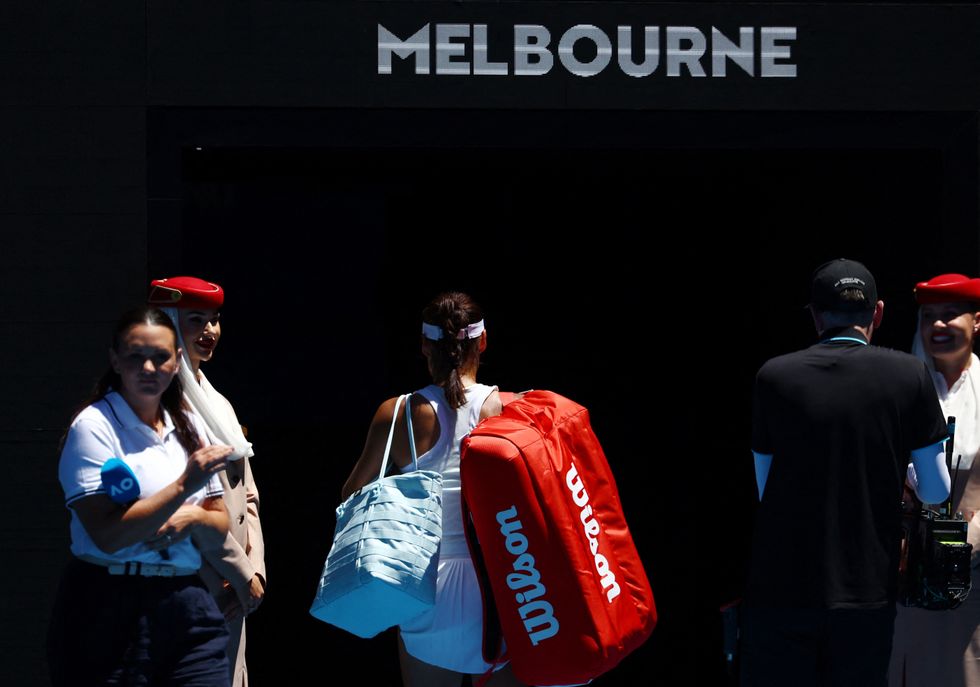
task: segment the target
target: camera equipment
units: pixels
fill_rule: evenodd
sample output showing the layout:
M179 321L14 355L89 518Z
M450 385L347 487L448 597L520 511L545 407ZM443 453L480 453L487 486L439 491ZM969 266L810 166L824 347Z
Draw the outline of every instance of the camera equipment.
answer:
M955 484L955 472L948 499L941 505L938 512L924 508L913 494L911 505L904 505L902 551L899 580L899 601L904 605L933 610L954 609L966 599L971 589L971 559L972 547L967 541L968 524L960 513L952 514L952 501ZM955 418L948 417L949 437L946 443L946 467L951 471Z
M936 610L954 609L968 597L971 586L971 569L970 562L972 547L966 540L968 523L959 514L951 519L926 509L922 509L915 519L915 530L909 536L907 581L900 593L900 600L904 605Z

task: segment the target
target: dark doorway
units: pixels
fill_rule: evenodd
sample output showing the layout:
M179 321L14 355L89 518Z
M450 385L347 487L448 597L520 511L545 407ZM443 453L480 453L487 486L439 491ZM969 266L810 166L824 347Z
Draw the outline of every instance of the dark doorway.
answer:
M428 383L418 347L419 310L438 290L470 291L484 307L490 341L480 379L506 389L549 388L586 405L613 467L631 528L653 584L661 620L650 641L595 685L634 684L641 678L726 685L718 607L740 595L755 494L748 447L752 379L763 359L811 343L812 328L805 310L809 273L821 260L844 256L864 260L877 275L887 317L876 343L907 349L914 324L913 285L939 271L977 272L975 143L976 115L457 112L234 114L234 125L222 129L222 112L155 112L151 118L151 181L178 200L179 212L151 219L151 276L188 273L219 281L227 290L222 349L205 371L235 406L257 449L253 467L261 493L270 582L267 603L249 623L249 667L256 683L273 682L287 671L315 675L341 663L372 671L367 683L397 683L394 636L362 641L319 622L307 613L330 542L340 487L359 453L369 420L380 401ZM154 167L154 150L171 162Z

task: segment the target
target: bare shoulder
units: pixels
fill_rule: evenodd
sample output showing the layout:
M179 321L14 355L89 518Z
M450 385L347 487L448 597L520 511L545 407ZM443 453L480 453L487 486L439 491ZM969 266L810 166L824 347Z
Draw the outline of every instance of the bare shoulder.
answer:
M345 500L354 492L377 477L383 461L386 442L398 398L394 397L381 403L373 416L361 454L352 471L341 491L341 499Z
M529 389L518 392L499 391L498 394L501 404L506 405L520 399L524 398L525 395L534 389Z
M502 396L507 393L503 391L503 395L498 389L494 389L485 400L481 409L480 416L481 421L494 416L501 414L503 410L504 401Z
M382 425L386 427L391 423L395 410L396 404L398 404L400 397L392 397L382 402L379 406L375 413L372 421L372 425Z
M393 416L396 411L396 405L400 414L404 413L404 404L400 402L401 396L397 396L386 400L379 406L375 414L374 421L390 424ZM409 396L413 421L424 418L430 415L434 417L435 415L431 405L424 397L419 394L412 394Z
M395 440L396 452L400 445L402 436L406 427L404 402L399 403L400 397L393 397L382 403L379 407L372 422L371 432L375 435L387 435L391 426L394 415L398 413L394 420L396 429ZM437 431L438 423L437 416L431 404L422 396L418 394L412 394L409 398L414 433L417 443L431 444L428 440L429 436Z
M371 421L368 433L368 444L379 440L383 441L383 437L388 433L395 410L395 405L398 400L398 396L382 402L378 407Z

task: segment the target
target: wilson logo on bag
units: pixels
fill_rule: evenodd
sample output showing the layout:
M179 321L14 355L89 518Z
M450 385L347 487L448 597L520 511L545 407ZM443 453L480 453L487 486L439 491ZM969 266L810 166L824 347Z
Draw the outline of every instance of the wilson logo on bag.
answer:
M566 474L566 484L571 492L573 500L576 506L581 508L580 519L582 523L590 552L594 558L595 568L600 578L603 589L608 589L606 597L610 604L620 593L620 588L605 556L598 552L598 538L602 530L593 513L593 509L589 504L589 497L573 461L571 467Z
M555 619L553 606L542 598L547 591L535 566L536 561L528 551L528 540L521 532L522 523L517 519L517 508L512 506L509 510L498 512L496 518L500 526L500 532L504 537L507 550L517 556L512 565L514 572L506 574L506 585L517 592L514 597L519 606L518 611L533 645L556 635L559 630L559 622Z
M505 406L501 415L485 420L463 441L461 456L461 486L468 538L483 587L486 624L484 650L487 661L498 659L493 629L499 623L513 672L523 683L543 686L583 684L610 670L648 638L657 620L652 590L625 521L613 475L583 407L553 392L535 391Z

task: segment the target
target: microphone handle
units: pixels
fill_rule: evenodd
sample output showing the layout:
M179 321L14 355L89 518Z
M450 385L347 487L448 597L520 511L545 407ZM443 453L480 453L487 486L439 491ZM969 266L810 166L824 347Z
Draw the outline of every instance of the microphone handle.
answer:
M953 469L952 460L956 421L955 416L948 416L947 420L948 432L948 438L946 444L946 449L945 453L947 470L951 477ZM945 516L952 518L952 505L953 495L951 489L945 504Z
M948 438L946 444L946 454L947 468L951 470L952 468L952 460L955 431L956 420L954 416L949 416L947 419L948 433Z

